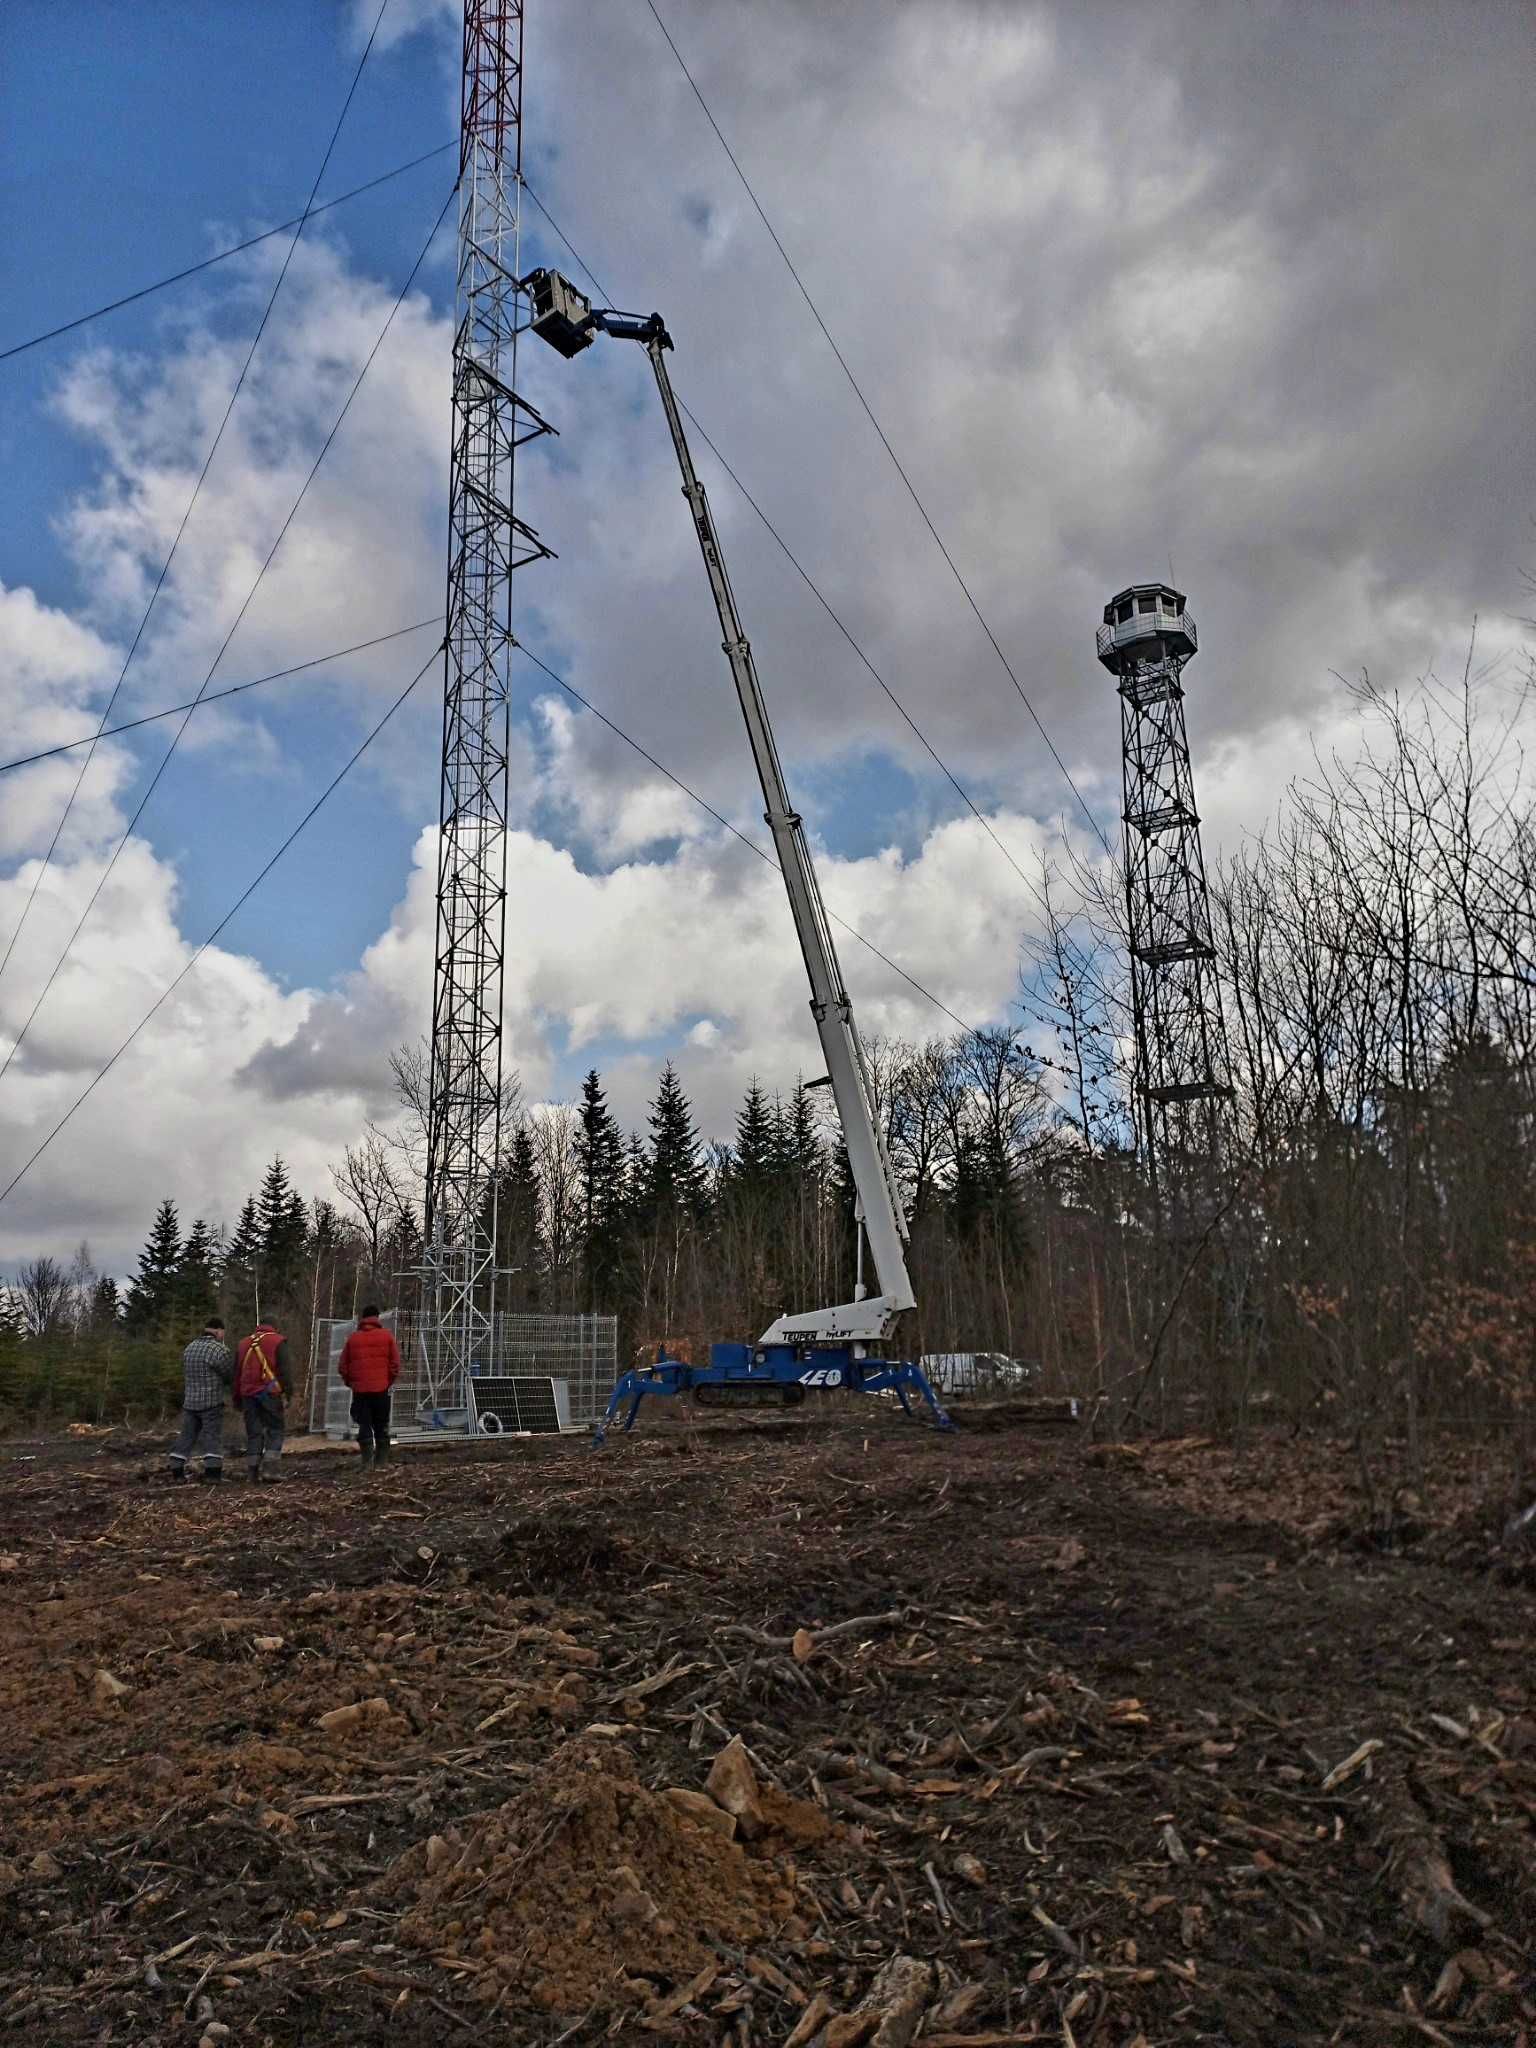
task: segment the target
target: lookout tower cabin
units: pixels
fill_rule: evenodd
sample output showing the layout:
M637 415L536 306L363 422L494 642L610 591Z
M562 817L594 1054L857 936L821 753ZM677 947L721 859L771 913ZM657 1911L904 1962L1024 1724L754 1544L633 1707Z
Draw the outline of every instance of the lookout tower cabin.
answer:
M1168 657L1179 667L1198 650L1195 620L1185 611L1186 598L1169 584L1156 583L1131 586L1118 594L1104 607L1103 622L1097 633L1097 654L1100 662L1119 674L1127 664L1139 662L1158 663Z

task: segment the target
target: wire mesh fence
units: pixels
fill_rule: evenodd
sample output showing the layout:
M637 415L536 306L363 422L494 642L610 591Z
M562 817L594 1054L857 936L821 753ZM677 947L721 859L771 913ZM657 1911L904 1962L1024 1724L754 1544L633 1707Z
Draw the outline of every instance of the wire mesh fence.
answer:
M617 1376L617 1319L609 1315L498 1314L485 1355L472 1370L471 1381L554 1380L560 1424L575 1429L589 1426L601 1417ZM475 1429L479 1405L450 1368L435 1320L428 1314L390 1311L379 1319L397 1336L403 1369L394 1389L393 1420L397 1436ZM310 1428L340 1441L353 1435L350 1393L338 1375L341 1351L356 1321L322 1318L316 1322L310 1397Z

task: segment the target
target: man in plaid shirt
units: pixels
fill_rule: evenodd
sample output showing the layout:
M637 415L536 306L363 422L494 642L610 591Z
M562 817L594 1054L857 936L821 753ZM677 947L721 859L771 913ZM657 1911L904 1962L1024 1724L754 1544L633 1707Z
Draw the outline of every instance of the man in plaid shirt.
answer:
M184 1393L181 1426L177 1441L169 1455L172 1481L187 1479L187 1462L201 1440L204 1481L222 1480L222 1442L225 1397L234 1377L234 1358L224 1341L225 1324L216 1316L208 1322L202 1335L188 1344L183 1353Z

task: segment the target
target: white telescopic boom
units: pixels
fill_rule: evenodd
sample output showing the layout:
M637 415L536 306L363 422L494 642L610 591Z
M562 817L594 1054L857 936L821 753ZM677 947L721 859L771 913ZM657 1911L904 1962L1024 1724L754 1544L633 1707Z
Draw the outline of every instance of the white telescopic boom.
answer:
M779 1317L761 1341L883 1341L900 1313L915 1305L904 1252L907 1229L898 1183L878 1126L870 1072L840 968L800 816L792 809L749 642L741 626L705 490L697 475L666 366L664 334L652 334L646 342L724 636L724 642L766 804L766 820L773 837L811 987L811 1006L843 1132L879 1292L845 1305Z

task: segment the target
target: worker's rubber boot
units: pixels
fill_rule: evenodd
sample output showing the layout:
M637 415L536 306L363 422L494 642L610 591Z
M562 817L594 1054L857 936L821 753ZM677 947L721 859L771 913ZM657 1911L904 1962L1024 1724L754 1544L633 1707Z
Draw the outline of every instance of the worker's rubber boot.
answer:
M365 1476L371 1471L374 1463L374 1450L372 1444L360 1447L359 1465L360 1475Z
M375 1454L376 1463L381 1466L389 1463L391 1458L391 1445L386 1441L377 1442Z
M203 1469L202 1477L203 1483L221 1483L223 1478L222 1466L208 1466Z

